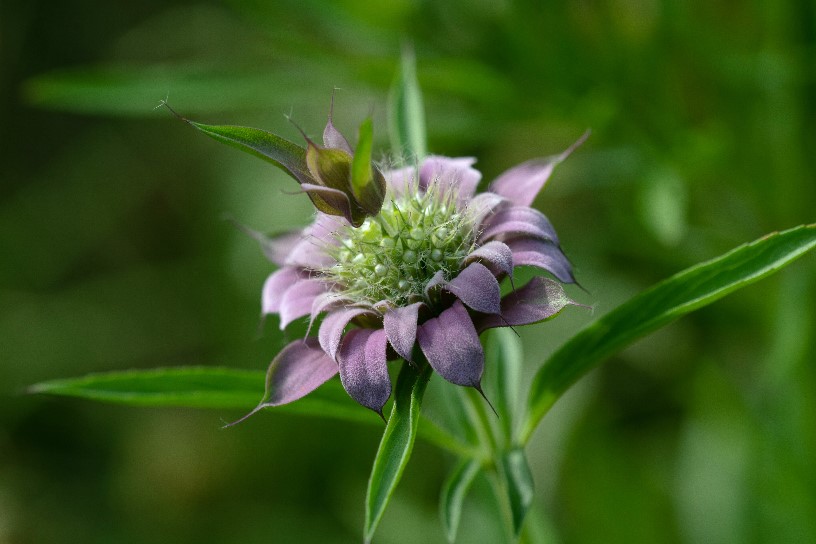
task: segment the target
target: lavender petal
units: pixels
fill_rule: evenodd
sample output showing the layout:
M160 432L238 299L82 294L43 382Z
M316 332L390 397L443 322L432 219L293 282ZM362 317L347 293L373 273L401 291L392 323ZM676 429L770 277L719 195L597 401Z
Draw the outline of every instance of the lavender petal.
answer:
M308 337L315 320L319 314L337 309L348 303L348 300L344 298L339 294L333 291L327 291L317 296L313 301L310 313L310 318L306 334Z
M314 222L305 229L304 234L327 244L339 245L336 233L350 224L344 218L330 215L318 212Z
M393 193L397 197L407 194L412 194L416 192L417 179L417 167L411 166L384 172L384 176L387 186Z
M480 316L476 324L479 333L493 327L526 325L542 321L554 316L567 306L577 304L568 297L559 283L551 279L540 277L535 277L523 287L514 291L503 298L501 306L501 316L495 315Z
M274 358L267 372L266 383L266 392L264 400L259 407L276 406L294 401L306 395L324 383L338 372L337 364L321 350L314 338L304 340L297 340L289 344Z
M427 191L432 185L436 185L444 192L450 190L456 191L459 205L463 205L471 199L481 178L481 173L471 166L476 162L474 158L452 158L437 156L432 156L425 159L420 169L420 189Z
M432 318L419 327L417 336L420 347L432 368L449 382L459 385L479 387L484 365L484 354L474 325L466 309L460 301L456 301L451 307L444 311L436 318Z
M314 302L316 298L326 292L326 284L322 280L305 278L298 281L289 287L284 293L281 300L279 312L280 314L280 329L282 330L297 318L310 314Z
M382 416L382 409L391 394L391 385L386 362L386 335L383 329L354 329L346 335L340 348L337 357L342 384L351 397L363 406L376 412Z
M337 261L327 252L327 248L323 243L316 239L309 238L302 235L300 240L294 247L284 261L287 266L295 266L310 270L321 270L332 265Z
M317 270L329 267L336 262L329 251L333 246L337 246L339 242L335 233L349 224L344 218L318 212L317 216L314 222L303 230L300 242L295 245L284 263L289 266L298 266L306 269Z
M558 245L559 241L554 228L546 216L537 210L523 206L516 206L499 211L487 221L484 229L478 240L483 243L493 239L504 241L523 236L549 240Z
M262 291L262 314L265 315L279 312L283 296L288 288L301 279L300 273L297 269L289 267L285 267L276 271L269 276L265 282Z
M326 316L321 324L318 335L320 345L323 349L331 358L336 360L337 351L338 351L344 331L347 325L356 317L367 313L375 315L371 310L364 308L355 308L337 309Z
M301 239L302 235L302 230L297 230L281 233L274 235L268 235L247 226L232 218L228 220L239 230L256 241L267 259L278 266L284 266L286 259Z
M441 270L436 272L432 278L428 282L424 288L425 295L429 300L433 300L441 287L444 287L446 283L444 278L444 274Z
M495 277L486 266L475 261L469 265L452 280L446 284L445 288L470 308L478 312L493 314L501 313L501 297L499 285Z
M404 359L411 362L413 349L416 339L419 310L424 303L418 302L407 306L394 308L386 312L383 319L384 330L389 342L395 351Z
M473 262L480 262L489 269L492 274L498 278L505 274L512 279L514 261L511 249L507 244L497 241L490 241L483 245L478 247L467 256L464 263L469 264Z
M544 240L521 238L507 242L512 254L513 266L533 266L547 271L554 275L557 279L565 283L575 283L570 262L558 246L551 242Z
M489 190L502 196L520 206L530 206L551 175L555 167L564 160L579 146L584 142L589 135L588 131L565 151L559 155L525 162L501 174L490 186Z
M265 236L259 232L260 236L257 240L262 251L268 260L279 266L283 266L287 258L302 238L302 232L298 230L271 236Z
M484 222L488 219L496 212L511 205L510 201L501 196L491 192L484 192L476 195L469 201L466 207L466 212L472 224L478 229L482 228Z

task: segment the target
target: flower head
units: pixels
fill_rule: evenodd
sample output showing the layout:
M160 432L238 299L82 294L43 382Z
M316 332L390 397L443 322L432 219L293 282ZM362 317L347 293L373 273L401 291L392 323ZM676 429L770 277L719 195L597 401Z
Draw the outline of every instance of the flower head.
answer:
M473 167L476 159L430 156L415 165L384 171L382 201L367 209L359 221L318 209L314 222L304 230L261 240L268 258L280 267L265 282L262 294L263 314L279 314L281 330L296 319L308 317L310 326L323 314L317 336L296 340L285 347L271 363L267 378L267 396L257 409L296 401L338 373L344 387L356 401L382 415L382 409L392 391L386 362L400 357L412 362L422 355L436 372L453 384L479 388L485 360L478 334L492 327L524 325L548 319L572 302L559 284L574 282L571 266L560 247L554 227L542 213L529 207L557 165L582 141L558 156L524 163L498 176L484 193L475 193L482 174ZM539 276L502 297L499 284L506 278L511 282L517 266L532 266L548 273L559 281ZM325 143L341 150L349 146L329 121L324 136ZM327 169L328 175L318 168L311 174L328 179L340 170ZM336 179L350 179L343 170Z

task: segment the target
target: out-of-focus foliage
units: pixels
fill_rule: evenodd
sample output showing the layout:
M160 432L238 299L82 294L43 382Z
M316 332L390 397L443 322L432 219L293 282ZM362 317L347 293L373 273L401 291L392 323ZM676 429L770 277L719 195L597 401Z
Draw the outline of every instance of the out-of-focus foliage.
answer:
M368 472L382 428L264 412L225 432L219 428L242 412L138 409L20 396L27 383L96 371L188 364L263 369L283 344L306 330L303 324L282 335L274 322L258 325L259 291L269 267L254 243L221 219L227 214L266 232L307 224L311 207L304 195L288 195L291 180L272 167L205 139L154 106L166 97L181 112L213 124L228 121L286 133L288 113L313 136L323 127L333 86L338 86L334 123L349 132L373 110L376 155L385 150L386 97L404 41L413 41L426 107L429 152L477 156L486 180L522 160L559 152L590 126L594 136L560 168L537 204L552 219L588 293L570 293L603 313L655 281L769 231L814 221L816 134L816 10L810 2L682 3L652 0L556 3L483 1L413 2L228 0L222 3L3 3L0 7L0 159L0 394L0 542L358 542ZM807 542L816 540L816 382L815 263L811 255L783 273L689 317L636 345L593 374L555 406L527 451L538 494L524 533L530 542ZM377 535L377 542L444 542L435 502L452 460L419 442ZM463 512L458 542L495 542L501 537L486 483L478 477ZM547 324L521 329L527 363L538 363L591 317L575 311ZM441 413L448 388L433 378L424 399Z

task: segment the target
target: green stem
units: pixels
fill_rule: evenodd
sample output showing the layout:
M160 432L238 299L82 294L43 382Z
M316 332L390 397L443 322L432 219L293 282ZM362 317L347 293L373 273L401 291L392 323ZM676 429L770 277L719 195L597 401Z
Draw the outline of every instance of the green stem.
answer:
M487 475L500 510L503 522L502 524L505 530L505 537L508 544L516 544L518 541L514 533L512 517L512 510L509 501L507 490L503 484L498 472L497 467ZM496 467L499 466L497 462Z
M472 446L464 443L457 438L448 431L441 427L425 416L421 416L421 420L418 432L418 437L440 448L462 457L478 459L483 457L480 451Z
M480 444L483 446L483 450L489 453L489 457L494 458L498 448L498 444L487 411L484 406L485 401L474 388L464 388L465 400L465 408L478 435Z

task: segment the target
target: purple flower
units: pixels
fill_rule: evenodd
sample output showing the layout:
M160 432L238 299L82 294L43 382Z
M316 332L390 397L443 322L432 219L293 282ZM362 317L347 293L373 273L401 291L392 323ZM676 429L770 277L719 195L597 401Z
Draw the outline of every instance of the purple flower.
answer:
M435 371L450 383L479 388L485 359L478 334L492 327L524 325L548 319L572 302L557 281L539 275L502 298L499 283L506 277L512 282L515 266L531 266L547 272L564 284L574 282L571 266L561 249L555 230L545 215L530 206L554 169L582 140L559 156L526 162L498 176L484 193L475 193L482 174L473 168L474 158L427 157L417 166L384 171L386 195L381 208L354 227L345 217L318 212L313 224L301 231L261 240L265 254L280 268L266 279L262 294L262 314L279 314L281 330L296 319L308 317L310 330L320 314L324 316L315 337L296 340L284 348L269 366L266 398L256 409L292 402L309 393L338 373L351 398L380 414L392 390L386 363L399 357L414 362L421 354Z

